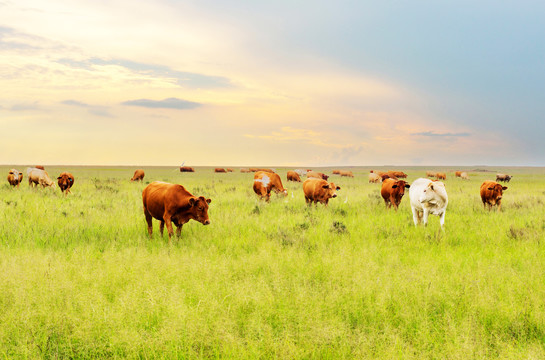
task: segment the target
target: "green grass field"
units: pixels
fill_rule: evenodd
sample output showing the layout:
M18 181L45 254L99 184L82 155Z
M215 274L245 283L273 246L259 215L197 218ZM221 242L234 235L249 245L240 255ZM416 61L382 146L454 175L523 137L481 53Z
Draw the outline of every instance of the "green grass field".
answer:
M484 211L478 191L483 179L495 179L495 172L469 172L470 181L456 179L450 171L445 182L449 197L444 232L440 229L438 217L431 215L429 227L414 228L407 194L397 212L385 209L377 184L367 184L368 168L352 168L356 178L330 177L341 189L328 206L306 207L301 183L286 183L286 169L277 169L289 193L288 197L273 196L270 203L259 202L252 189L253 174L240 173L214 174L211 168L196 168L196 173L179 173L176 168L146 168L144 183L129 182L135 168L85 167L45 167L53 178L65 170L76 176L72 194L65 198L58 189L30 189L27 183L25 167L16 167L25 173L20 189L12 189L4 178L0 185L0 359L188 358L281 359L545 359L545 168L493 168L515 175L504 195L502 213ZM154 220L154 238L148 239L140 194L147 183L157 180L183 184L192 194L210 197L210 226L191 221L183 227L181 239L159 238L159 222ZM409 173L409 183L425 174L426 168L399 168ZM0 173L6 176L10 167L1 166Z

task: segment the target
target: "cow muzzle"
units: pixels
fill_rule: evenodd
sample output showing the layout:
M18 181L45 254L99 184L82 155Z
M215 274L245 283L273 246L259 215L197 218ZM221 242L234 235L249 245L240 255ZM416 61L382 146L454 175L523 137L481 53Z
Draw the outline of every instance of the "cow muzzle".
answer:
M337 196L337 194L334 194L333 193L332 198L336 198Z
M210 224L210 220L208 219L206 219L203 223L203 225L209 225Z

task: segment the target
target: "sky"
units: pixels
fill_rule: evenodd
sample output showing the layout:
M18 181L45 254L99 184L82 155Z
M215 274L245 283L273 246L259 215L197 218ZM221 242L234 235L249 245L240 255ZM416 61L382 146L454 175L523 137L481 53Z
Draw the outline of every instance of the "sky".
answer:
M145 0L137 2L122 0L0 0L0 164L126 165L251 166L294 166L467 165L545 166L545 1L507 1L419 1L231 0Z

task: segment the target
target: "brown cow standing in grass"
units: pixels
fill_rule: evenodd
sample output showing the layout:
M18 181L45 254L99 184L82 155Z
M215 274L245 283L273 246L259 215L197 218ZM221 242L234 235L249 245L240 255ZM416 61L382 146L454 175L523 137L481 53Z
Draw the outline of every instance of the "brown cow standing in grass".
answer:
M21 181L22 183L23 177L23 173L15 169L10 169L8 175L7 179L9 184L15 187L16 186L19 188Z
M349 171L341 170L339 173L340 176L343 177L354 177L353 173L351 172L353 171Z
M488 207L489 212L492 208L492 206L498 206L497 211L501 211L501 202L503 194L503 191L507 190L508 188L496 182L488 180L483 182L480 188L480 195L485 209Z
M140 169L137 169L134 173L133 177L129 180L132 181L143 181L145 174L144 170Z
M299 175L294 171L288 171L287 174L287 181L302 182L302 181Z
M308 178L303 184L303 189L305 196L306 203L309 205L312 203L316 204L319 202L327 206L329 199L337 197L336 190L340 190L340 187L335 185L334 183L328 183L326 180L314 178Z
M253 188L255 193L260 196L261 199L264 199L268 202L270 199L270 194L272 190L278 193L282 193L287 197L287 190L283 186L279 175L272 172L259 171L255 173L254 178Z
M461 177L462 171L455 171L455 177Z
M446 180L446 175L445 173L441 173L437 172L435 175L436 179L439 180Z
M329 176L323 173L312 171L308 171L306 175L308 179L309 178L315 178L322 179L327 181L329 177Z
M194 168L193 167L185 166L181 166L180 168L180 172L195 172Z
M152 217L160 221L160 232L162 237L165 223L166 224L170 245L173 232L172 222L177 227L176 232L177 237L180 237L183 225L192 219L206 225L210 224L208 209L212 199L208 199L203 196L195 197L181 185L157 181L151 183L143 190L142 194L144 213L148 227L148 231L150 238L152 235Z
M385 202L386 207L389 208L393 205L396 211L405 193L405 189L411 187L407 182L403 180L386 179L382 182L381 195Z
M216 173L225 173L227 172L226 169L222 168L215 168L214 171Z
M71 173L67 172L62 172L57 179L58 180L58 184L61 191L66 197L68 193L72 193L71 192L70 190L74 183L74 177Z

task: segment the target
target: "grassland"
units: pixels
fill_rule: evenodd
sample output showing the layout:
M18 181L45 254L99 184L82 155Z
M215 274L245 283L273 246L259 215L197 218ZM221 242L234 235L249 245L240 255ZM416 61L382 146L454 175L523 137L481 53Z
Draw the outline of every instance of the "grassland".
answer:
M214 174L210 168L197 168L197 173L180 173L174 168L146 168L145 183L129 183L134 168L80 167L47 167L52 176L69 170L77 177L71 195L65 198L58 189L30 189L25 181L18 190L0 182L0 357L7 359L64 358L126 358L341 359L345 358L396 359L545 359L545 168L498 169L515 175L504 195L502 213L484 211L478 194L481 181L494 178L494 173L470 172L470 181L455 179L450 172L446 181L449 198L445 229L441 232L437 217L431 217L427 228L413 226L408 196L402 202L398 212L386 210L379 195L379 185L367 183L367 168L354 168L355 178L331 178L343 188L328 207L306 207L301 184L283 182L290 192L287 198L274 196L269 204L258 201L251 187L253 175L240 173ZM193 194L211 197L209 227L193 221L184 226L181 239L168 246L167 237L159 238L158 222L154 222L154 238L148 239L140 196L145 184L156 179L185 185ZM411 181L425 174L425 168L405 168ZM284 180L286 169L277 169ZM9 166L0 169L7 177Z

